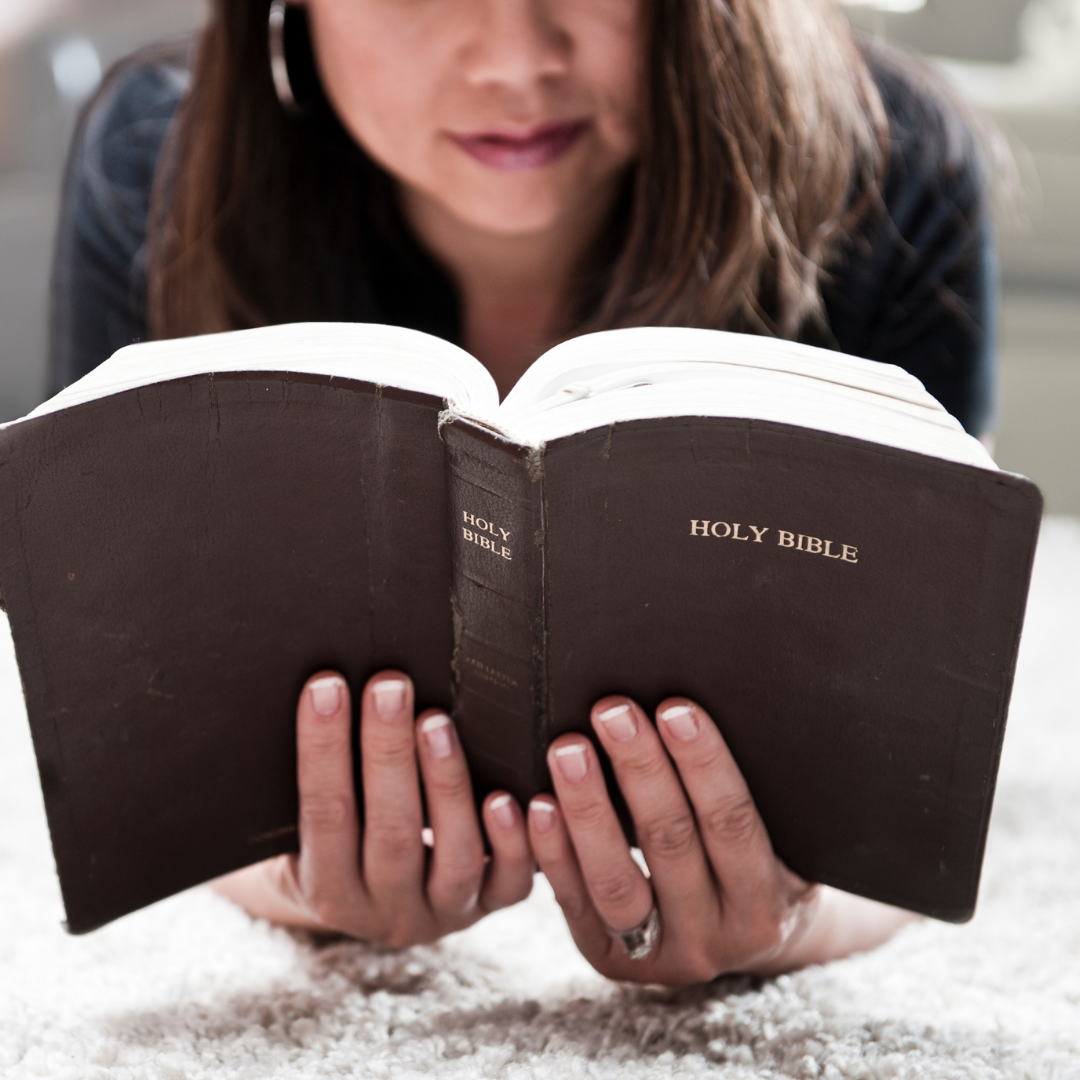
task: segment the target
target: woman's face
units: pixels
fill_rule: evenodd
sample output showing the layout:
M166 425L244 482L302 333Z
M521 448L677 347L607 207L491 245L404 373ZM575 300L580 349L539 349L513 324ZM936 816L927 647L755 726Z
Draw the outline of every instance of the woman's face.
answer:
M641 0L306 0L321 79L337 114L359 143L410 191L469 226L504 236L534 234L573 219L609 192L636 152L643 80Z

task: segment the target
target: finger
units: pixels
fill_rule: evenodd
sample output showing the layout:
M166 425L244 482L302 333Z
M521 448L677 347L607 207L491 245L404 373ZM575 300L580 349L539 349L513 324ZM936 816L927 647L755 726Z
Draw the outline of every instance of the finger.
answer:
M528 832L530 843L540 869L544 873L561 908L572 936L583 956L596 966L605 968L619 960L617 949L593 903L563 818L554 799L540 795L530 803L528 814Z
M430 710L421 715L417 723L419 755L429 821L433 834L433 851L427 878L427 895L429 904L440 922L457 922L474 910L478 901L485 870L483 843L466 762L451 719L441 710Z
M421 835L423 822L413 723L413 688L410 680L400 672L384 671L368 681L362 696L360 741L365 814L362 847L363 875L370 894L384 916L394 925L409 926L415 935L416 928L430 919L423 893L425 856ZM390 939L397 937L391 929Z
M492 853L479 903L484 911L493 911L519 902L527 897L531 891L535 864L527 833L524 815L513 797L504 792L493 792L486 798L483 808L483 822L491 847Z
M716 725L701 707L686 698L673 698L663 702L657 712L659 731L676 765L695 812L702 841L718 880L725 914L738 911L768 915L768 898L787 900L788 882L800 883L775 857L769 838L744 779Z
M601 919L614 931L626 931L638 925L647 917L654 902L652 888L630 854L629 847L610 800L596 753L590 742L578 736L565 736L555 741L549 750L548 760L560 809L590 896Z
M610 760L618 785L633 819L638 841L651 874L651 883L666 924L673 929L719 926L720 906L713 875L699 835L697 824L674 765L650 720L635 703L620 695L599 700L591 712L592 724Z
M339 927L342 919L351 916L350 908L364 892L358 866L359 836L351 751L351 707L349 689L344 679L336 673L324 671L312 677L302 690L297 711L297 732L300 847L298 875L304 900L316 919L330 926Z

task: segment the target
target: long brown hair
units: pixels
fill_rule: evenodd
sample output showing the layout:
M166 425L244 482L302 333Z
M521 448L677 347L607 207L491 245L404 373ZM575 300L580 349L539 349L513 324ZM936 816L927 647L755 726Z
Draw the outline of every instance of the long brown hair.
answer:
M792 337L821 313L820 282L837 248L875 193L886 153L887 123L879 94L858 46L832 0L644 0L648 5L647 103L641 151L605 245L602 269L583 285L579 330L650 324L740 329ZM393 181L352 141L319 90L309 52L290 43L290 70L309 98L301 117L287 116L275 96L267 59L267 7L265 0L214 0L212 16L198 43L191 90L175 123L156 182L150 234L149 319L152 335L165 338L300 319L369 319L380 266L372 264L370 239L397 215Z

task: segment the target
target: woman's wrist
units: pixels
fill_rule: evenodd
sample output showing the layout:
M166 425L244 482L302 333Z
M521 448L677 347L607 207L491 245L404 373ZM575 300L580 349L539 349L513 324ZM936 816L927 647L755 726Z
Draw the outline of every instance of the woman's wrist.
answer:
M783 949L774 957L752 967L751 973L764 976L779 974L815 964L824 963L878 947L894 935L901 927L922 917L917 914L825 886L819 886L808 903L803 922L795 927Z
M325 927L305 914L297 904L291 902L286 887L287 876L291 871L288 855L283 855L252 865L209 882L210 888L242 908L252 917L264 919L276 925L315 931L325 931Z

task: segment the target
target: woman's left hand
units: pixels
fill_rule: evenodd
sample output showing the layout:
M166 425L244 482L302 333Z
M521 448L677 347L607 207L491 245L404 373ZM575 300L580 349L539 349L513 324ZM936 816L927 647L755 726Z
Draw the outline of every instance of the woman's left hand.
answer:
M565 735L552 744L548 759L558 799L540 795L530 805L529 828L532 849L562 908L575 941L589 963L607 977L675 986L707 981L729 971L770 974L875 946L911 917L908 913L805 882L778 860L748 789L718 729L703 709L685 698L671 698L659 706L655 728L640 707L625 697L608 697L595 704L590 717L631 813L649 876L635 863L609 798L596 749L583 735ZM630 959L616 934L642 925L655 903L659 913L660 939L643 959Z

